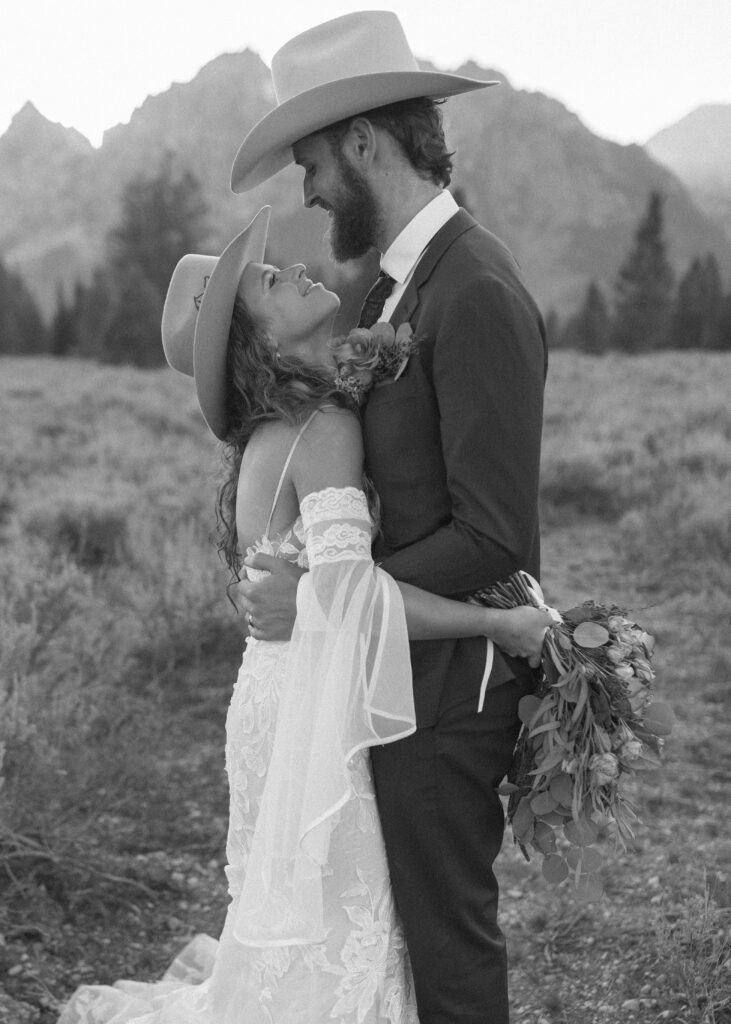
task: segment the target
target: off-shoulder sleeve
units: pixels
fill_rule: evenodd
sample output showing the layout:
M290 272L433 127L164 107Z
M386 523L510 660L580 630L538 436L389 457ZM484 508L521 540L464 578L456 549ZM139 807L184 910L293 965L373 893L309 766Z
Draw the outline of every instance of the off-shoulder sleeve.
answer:
M400 739L416 730L407 630L402 597L392 578L374 565L371 555L371 521L364 492L351 487L314 492L301 502L310 571L303 575L298 588L297 614L282 685L275 740L234 929L237 940L250 945L288 945L323 941L322 875L327 866L330 836L341 810L353 794L348 762L359 749Z

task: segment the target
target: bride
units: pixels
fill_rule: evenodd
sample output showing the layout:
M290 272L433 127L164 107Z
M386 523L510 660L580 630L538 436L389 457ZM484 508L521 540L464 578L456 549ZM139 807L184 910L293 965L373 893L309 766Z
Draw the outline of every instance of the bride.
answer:
M228 475L219 494L222 551L235 576L243 567L241 551L270 553L306 569L298 586L296 627L289 643L257 641L253 622L226 723L226 765L231 792L226 872L231 900L220 940L197 935L158 983L121 981L112 986L85 986L76 991L60 1016L59 1024L368 1024L418 1022L406 948L392 897L370 771L368 747L400 740L416 728L407 638L487 636L510 652L537 659L548 617L536 609L495 610L444 599L393 581L370 558L375 516L363 482L363 454L358 415L346 393L336 388L329 339L339 300L334 293L309 280L301 264L281 271L263 262L270 210L266 206L218 257L184 256L173 273L163 316L163 346L170 366L194 377L200 408L212 432L226 444Z

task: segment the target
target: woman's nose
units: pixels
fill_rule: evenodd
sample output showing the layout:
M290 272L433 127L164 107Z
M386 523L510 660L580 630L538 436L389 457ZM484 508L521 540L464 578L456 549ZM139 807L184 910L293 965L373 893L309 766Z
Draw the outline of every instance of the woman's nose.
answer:
M280 273L279 277L291 281L298 281L305 273L306 268L304 264L296 264L288 267Z

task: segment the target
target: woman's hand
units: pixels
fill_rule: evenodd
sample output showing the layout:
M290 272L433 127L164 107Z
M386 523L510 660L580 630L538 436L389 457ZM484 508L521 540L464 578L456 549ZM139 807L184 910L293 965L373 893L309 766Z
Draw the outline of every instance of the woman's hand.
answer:
M488 609L488 627L487 634L497 646L511 656L526 658L532 667L538 667L540 663L544 637L547 628L555 622L548 612L529 606L520 606L512 609Z

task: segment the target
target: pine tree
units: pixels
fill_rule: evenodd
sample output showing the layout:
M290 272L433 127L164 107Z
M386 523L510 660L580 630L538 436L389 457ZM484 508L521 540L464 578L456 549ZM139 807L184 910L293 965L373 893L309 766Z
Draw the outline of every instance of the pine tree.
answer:
M719 268L715 256L709 254L704 261L696 257L679 284L673 308L669 342L672 348L704 348L713 347L718 330L718 322L722 296L722 288Z
M115 293L109 306L100 310L104 320L97 325L102 359L115 362L129 362L147 366L162 365L164 360L160 337L160 324L167 287L178 260L187 253L201 251L201 241L206 231L207 210L198 182L189 171L176 172L171 154L167 154L155 177L139 177L130 182L123 196L121 222L108 236L108 258L111 274L106 274L106 284L114 284Z
M161 307L159 294L155 286L143 273L140 267L134 267L127 273L116 310L109 323L102 340L101 359L111 363L129 363L140 366L154 367L165 362L160 338Z
M577 340L577 347L584 352L592 354L603 354L607 349L609 345L612 326L606 301L600 288L593 280L588 286L583 305L577 315L573 329Z
M121 221L108 235L109 260L116 271L123 274L133 266L139 267L147 279L164 298L173 270L182 255L197 251L206 232L207 209L197 178L189 171L176 172L172 155L167 152L156 176L138 176L127 185L123 195Z
M0 259L0 354L26 355L46 352L48 348L48 332L34 299L20 275L6 267Z
M648 206L635 235L635 243L619 273L616 285L615 317L611 340L612 346L628 352L644 352L659 348L667 343L671 313L674 276L666 255L666 246L663 234L663 196L654 190L650 195Z
M57 288L57 297L56 310L50 327L50 343L49 350L52 355L59 356L65 356L76 352L78 348L78 337L76 320L73 307L67 303L62 286Z
M720 303L715 335L711 347L717 350L727 352L731 352L731 289L722 299Z
M104 339L110 324L115 315L118 299L111 275L105 269L97 268L89 285L77 284L74 295L73 312L78 338L78 355L85 358L101 359L104 355Z

